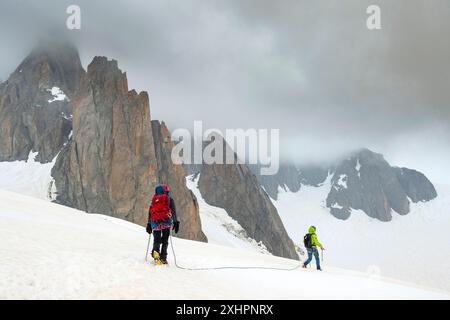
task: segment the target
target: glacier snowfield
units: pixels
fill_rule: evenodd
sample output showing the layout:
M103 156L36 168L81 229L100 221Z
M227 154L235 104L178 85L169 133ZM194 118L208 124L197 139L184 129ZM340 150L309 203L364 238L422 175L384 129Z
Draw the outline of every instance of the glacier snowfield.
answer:
M449 254L445 249L450 241L445 231L450 224L445 206L450 198L442 197L437 201L418 205L409 216L396 218L388 224L370 220L366 215L353 214L349 221L338 221L320 207L320 187L313 190L304 189L299 194L283 193L275 204L291 237L298 244L309 224L317 225L319 237L327 249L322 273L313 268L289 271L250 269L192 271L175 268L171 247L169 250L169 267L156 267L145 261L148 236L143 227L108 216L86 213L50 202L52 191L50 173L51 165L39 165L30 157L28 162L0 163L0 299L363 299L449 299ZM268 254L263 245L247 237L239 224L222 209L209 206L199 197L200 213L204 231L211 242L205 243L172 238L178 264L185 267L196 268L232 266L241 267L258 266L290 269L301 262L275 257ZM199 196L195 181L187 179L188 187ZM422 238L431 234L433 246L423 245Z

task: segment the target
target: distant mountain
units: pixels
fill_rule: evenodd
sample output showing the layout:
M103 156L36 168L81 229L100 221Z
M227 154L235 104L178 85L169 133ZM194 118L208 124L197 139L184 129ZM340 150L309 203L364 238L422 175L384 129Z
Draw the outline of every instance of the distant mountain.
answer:
M249 167L254 174L257 175L259 181L264 189L271 198L276 200L278 195L278 190L280 187L285 190L289 190L293 192L299 191L301 187L301 181L300 174L298 170L293 164L287 163L281 164L278 172L274 175L260 175L260 170L261 166L257 165L249 165Z
M331 181L331 187L326 200L326 205L329 209L331 214L337 218L346 220L350 215L352 209L358 209L363 211L369 216L384 221L390 221L392 217L392 210L402 215L408 214L410 202L429 201L437 197L436 191L433 185L422 173L410 169L393 167L379 154L366 149L362 149L352 154L346 159L339 162L335 166L323 167L316 166L297 167L292 164L283 164L278 174L273 176L259 176L257 170L254 170L261 184L271 197L276 201L279 188L293 192L301 192L301 185L320 186L329 177Z

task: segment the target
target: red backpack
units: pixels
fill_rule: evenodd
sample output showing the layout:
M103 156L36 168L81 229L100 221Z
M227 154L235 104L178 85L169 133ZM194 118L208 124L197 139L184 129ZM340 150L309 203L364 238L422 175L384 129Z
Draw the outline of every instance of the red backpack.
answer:
M152 199L150 210L151 217L152 221L157 221L169 218L171 217L170 202L170 198L165 194L155 194Z

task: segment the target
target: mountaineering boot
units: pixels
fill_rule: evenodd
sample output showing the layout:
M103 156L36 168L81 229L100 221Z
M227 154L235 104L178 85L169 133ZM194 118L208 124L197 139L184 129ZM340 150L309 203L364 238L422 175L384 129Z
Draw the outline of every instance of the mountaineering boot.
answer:
M307 265L306 264L302 264L304 265L301 267L306 269L307 267Z
M161 264L163 265L167 265L168 263L166 259L160 259Z
M154 259L154 263L157 265L161 265L162 264L159 253L157 251L153 251L153 254L152 255Z

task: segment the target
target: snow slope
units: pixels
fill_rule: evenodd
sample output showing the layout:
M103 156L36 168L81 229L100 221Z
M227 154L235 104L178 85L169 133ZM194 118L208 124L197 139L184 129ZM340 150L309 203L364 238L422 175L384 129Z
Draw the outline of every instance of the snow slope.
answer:
M349 219L345 221L339 220L333 217L325 206L325 200L330 189L329 179L320 187L303 186L299 192L295 193L280 190L278 201L273 201L291 238L297 243L301 243L304 235L310 225L316 226L318 237L326 249L325 254L325 269L328 265L391 277L420 285L450 291L450 252L449 248L450 240L450 186L436 185L438 196L435 200L425 203L411 204L411 212L404 217L393 212L393 220L389 222L383 222L369 217L363 212L354 211Z
M389 280L371 276L366 274L329 268L321 273L311 270L300 269L293 271L255 270L186 271L174 267L173 254L169 256L170 267L155 267L144 261L147 239L144 228L128 222L105 216L85 213L39 199L0 190L0 299L198 299L296 299L321 298L358 299L363 298L380 299L450 299L448 294L413 287ZM289 260L243 250L191 241L174 239L174 244L179 264L191 267L200 267L225 265L246 266L257 265L289 268L296 265L296 261Z
M198 185L199 175L193 175L186 178L186 186L192 191L196 197L199 205L199 212L202 224L202 229L208 239L209 243L219 244L235 248L245 249L263 253L270 254L265 246L261 243L249 237L244 229L237 221L230 217L224 209L207 204L200 192L197 186Z
M54 161L46 164L42 164L34 160L37 153L30 153L28 161L0 162L0 189L15 192L26 195L45 200L53 200L56 191L51 174L51 170L54 165ZM193 191L197 198L199 205L203 231L207 235L209 243L224 245L236 248L246 249L256 252L269 253L263 244L257 242L253 239L249 238L245 231L236 220L232 219L224 209L208 205L202 197L197 187L198 177L195 178L191 176L186 179L187 187Z
M34 160L37 153L30 152L29 156L27 161L0 162L0 189L7 190L42 199L50 199L53 195L55 191L51 186L53 180L51 176L51 170L55 163L56 157L51 163L42 164Z

